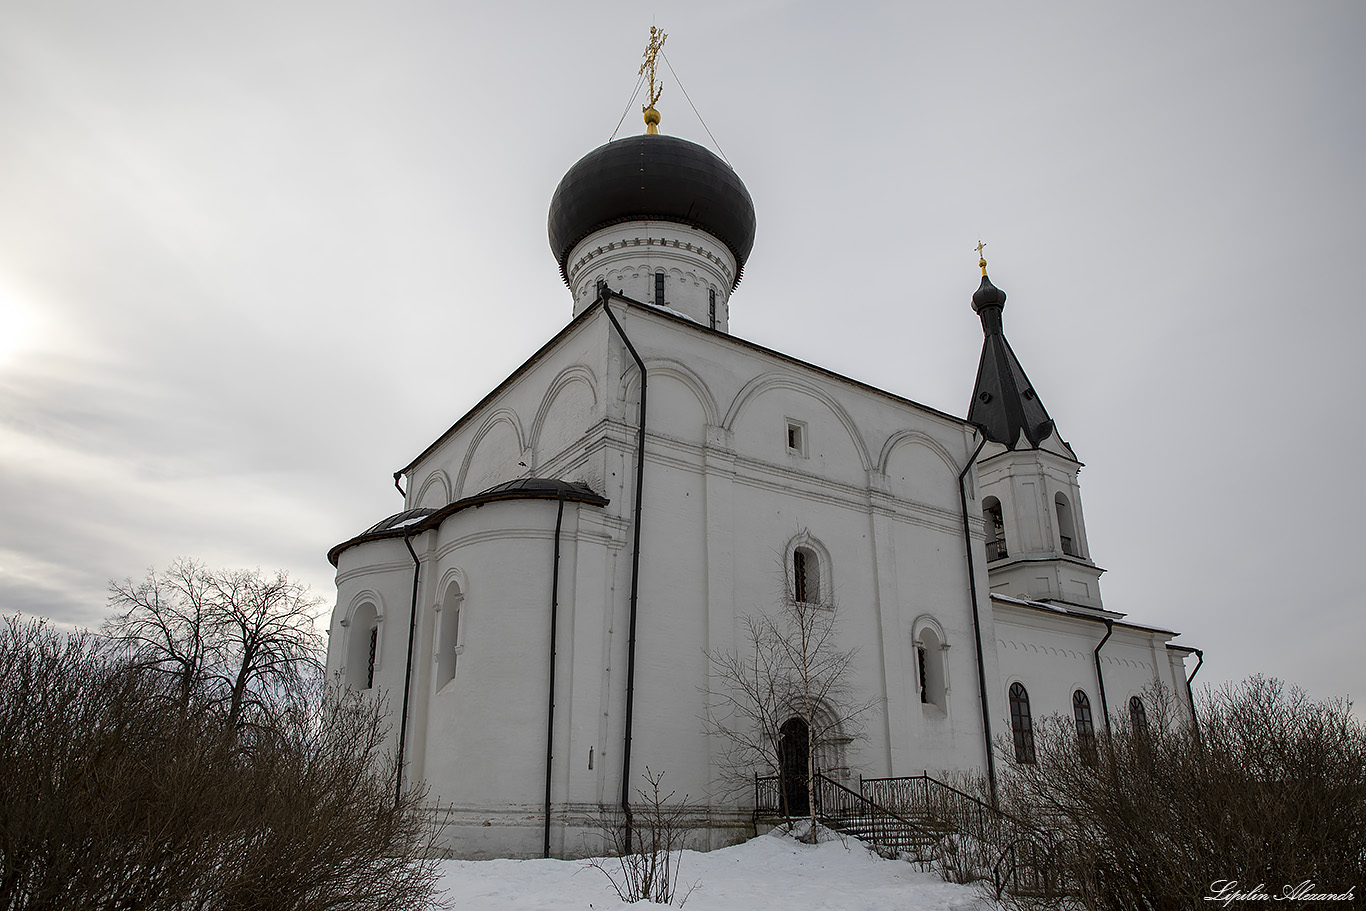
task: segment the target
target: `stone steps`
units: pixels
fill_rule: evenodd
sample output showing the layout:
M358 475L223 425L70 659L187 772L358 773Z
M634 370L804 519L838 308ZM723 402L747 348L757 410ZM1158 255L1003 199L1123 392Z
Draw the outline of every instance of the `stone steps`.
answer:
M864 841L885 852L894 854L905 853L922 856L948 831L942 827L926 825L910 820L911 826L896 820L876 819L870 816L849 815L825 820L825 824L836 831Z

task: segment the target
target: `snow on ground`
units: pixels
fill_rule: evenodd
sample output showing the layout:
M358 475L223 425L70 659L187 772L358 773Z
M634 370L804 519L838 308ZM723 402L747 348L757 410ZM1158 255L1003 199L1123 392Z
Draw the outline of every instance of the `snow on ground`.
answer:
M992 911L996 906L976 887L945 883L934 874L922 873L907 862L883 860L856 839L835 840L812 846L773 832L737 846L706 853L684 851L678 879L685 885L698 884L684 906L690 911L823 911ZM665 906L622 903L604 874L583 861L541 860L444 861L441 886L451 908L484 911L595 911L628 908L638 911Z

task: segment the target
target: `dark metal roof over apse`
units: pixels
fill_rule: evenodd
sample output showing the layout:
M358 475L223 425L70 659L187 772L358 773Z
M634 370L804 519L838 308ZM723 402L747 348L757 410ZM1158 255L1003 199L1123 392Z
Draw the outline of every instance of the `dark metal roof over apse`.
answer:
M733 169L706 148L674 136L645 134L609 142L585 156L566 172L552 198L548 220L549 243L567 280L566 261L574 246L594 231L632 220L656 220L673 222L703 230L725 243L738 262L734 285L739 283L745 262L753 246L756 228L755 210L749 192Z
M370 541L392 538L411 537L437 528L448 516L472 507L481 507L490 503L509 500L562 500L601 507L610 503L609 499L596 493L585 483L541 478L519 478L489 488L481 492L437 508L420 507L407 510L385 519L358 535L333 547L328 554L329 561L336 567L340 553L356 545Z

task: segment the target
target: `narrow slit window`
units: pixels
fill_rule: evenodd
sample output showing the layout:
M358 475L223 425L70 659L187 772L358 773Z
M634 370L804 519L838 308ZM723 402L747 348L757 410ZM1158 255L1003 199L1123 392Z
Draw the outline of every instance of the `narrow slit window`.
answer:
M1066 497L1061 493L1057 493L1055 497L1055 508L1057 519L1060 546L1063 553L1068 556L1079 557L1080 555L1071 508Z
M1029 698L1025 687L1018 682L1012 684L1009 690L1009 700L1014 749L1016 761L1022 763L1035 763L1035 754Z
M1002 508L999 500L995 497L987 497L983 502L982 508L986 534L986 551L988 563L1008 556Z
M377 647L377 637L378 631L377 627L372 627L369 632L368 654L365 689L373 688Z
M1082 758L1088 764L1092 764L1096 756L1096 742L1091 707L1087 694L1081 690L1075 690L1073 697L1073 709L1075 726Z
M794 550L792 560L792 587L794 601L801 603L816 603L820 601L821 592L819 559L815 552L805 547L800 547Z
M1147 734L1148 730L1145 707L1141 698L1135 694L1129 701L1129 708L1131 724L1135 735L1141 737Z
M654 275L655 280L654 291L654 302L656 306L665 306L664 290L665 284L665 273L659 272Z
M920 700L923 703L929 703L927 688L926 671L926 648L922 645L917 647L917 656L919 668Z
M807 441L804 424L798 421L788 420L786 424L786 447L789 454L805 457Z
M379 615L373 604L365 603L358 606L349 620L344 622L348 630L346 649L345 679L349 686L358 690L368 690L374 686L375 673L379 657L378 649Z
M916 646L920 691L920 702L947 710L946 694L947 690L946 671L944 653L945 647L938 633L931 626L924 626L920 630L916 640Z
M437 667L436 688L440 689L452 681L455 677L460 649L459 633L461 606L463 596L454 584L446 594L444 603L438 614L437 624L438 628L436 653Z
M710 328L714 330L717 326L716 289L709 289L709 314Z

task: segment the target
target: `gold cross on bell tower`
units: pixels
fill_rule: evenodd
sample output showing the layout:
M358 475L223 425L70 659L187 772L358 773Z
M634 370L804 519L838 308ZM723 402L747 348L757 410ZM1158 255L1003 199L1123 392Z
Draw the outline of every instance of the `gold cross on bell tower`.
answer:
M644 52L644 60L637 74L647 74L649 85L648 103L642 107L647 135L657 135L660 115L654 106L662 92L662 84L657 85L656 78L657 57L662 51L667 34L652 25L650 32L650 40Z
M984 255L984 251L985 243L979 239L979 243L975 249L979 254L979 265L982 271L983 276L987 275L986 269L987 265Z

